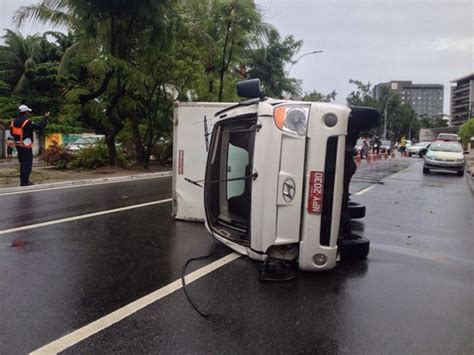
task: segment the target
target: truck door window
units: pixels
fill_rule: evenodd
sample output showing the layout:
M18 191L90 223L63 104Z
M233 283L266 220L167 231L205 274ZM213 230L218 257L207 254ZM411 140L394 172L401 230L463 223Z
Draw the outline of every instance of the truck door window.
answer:
M249 163L249 155L248 151L244 149L229 143L227 161L227 179L240 178L246 176L246 168ZM236 181L227 181L227 200L231 199L232 197L239 196L243 194L245 190L245 180L238 180Z

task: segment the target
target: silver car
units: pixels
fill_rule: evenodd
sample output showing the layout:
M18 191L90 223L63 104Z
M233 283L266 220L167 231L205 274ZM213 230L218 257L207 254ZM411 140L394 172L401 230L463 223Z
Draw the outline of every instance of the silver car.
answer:
M435 169L455 171L457 172L458 176L464 176L465 162L462 146L458 142L435 141L431 143L431 144L424 158L423 173L425 174L429 174L431 169Z
M406 149L410 158L411 157L414 155L418 155L421 159L425 155L428 149L431 142L427 141L423 141L425 142L420 142L410 146Z

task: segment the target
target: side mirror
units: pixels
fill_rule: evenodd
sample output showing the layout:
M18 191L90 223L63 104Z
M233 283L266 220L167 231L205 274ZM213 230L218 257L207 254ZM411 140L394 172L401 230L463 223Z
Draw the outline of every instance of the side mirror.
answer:
M261 92L260 84L260 80L258 79L251 79L243 81L237 83L237 93L239 97L251 99L254 98L263 98L264 96L262 90Z

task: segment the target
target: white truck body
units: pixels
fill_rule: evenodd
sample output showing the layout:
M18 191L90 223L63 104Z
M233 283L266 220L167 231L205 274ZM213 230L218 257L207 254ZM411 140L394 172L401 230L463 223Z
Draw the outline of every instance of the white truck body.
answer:
M195 180L204 180L207 157L204 129L204 116L206 118L210 135L212 129L215 113L234 104L232 103L183 103L179 102L174 105L173 132L173 172L172 183L173 213L176 219L204 222L205 218L203 189L191 184L184 179L189 178Z
M346 106L323 103L299 102L267 99L248 105L236 105L216 103L201 103L179 104L175 107L173 198L176 218L190 220L206 220L206 226L212 236L238 252L258 260L264 260L270 247L285 245L299 245L298 265L301 269L311 271L332 269L336 264L339 228L343 188L345 139L351 110ZM210 131L225 127L226 122L239 122L239 118L256 121L255 139L247 166L252 170L248 172L257 177L251 179L250 217L248 223L242 217L246 212L241 210L236 214L230 213L230 201L235 194L247 190L247 183L227 180L246 174L242 165L227 163L241 149L230 144L232 132L214 132L214 141L226 136L229 145L223 157L218 156L226 166L221 168L221 177L217 180L207 176L207 190L196 186L183 179L201 180L205 178L206 160L209 168L215 152L209 151L209 159L206 150L203 125L204 114L207 118ZM275 123L275 111L278 107L293 108L303 108L307 113L307 127L304 135L299 136L280 129ZM204 196L206 190L210 196L213 185L219 193L220 207L213 218L213 208ZM232 231L233 220L243 219L245 227L234 227L243 240L237 240ZM324 118L330 115L337 117L334 125L328 126ZM223 108L228 110L214 118L210 115Z

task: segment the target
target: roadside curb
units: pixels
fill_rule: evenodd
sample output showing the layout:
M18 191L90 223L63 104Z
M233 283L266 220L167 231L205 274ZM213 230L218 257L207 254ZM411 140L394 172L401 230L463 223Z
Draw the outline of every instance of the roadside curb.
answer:
M0 188L0 195L4 194L8 194L18 192L38 191L43 190L47 190L53 188L55 189L58 188L76 186L84 186L105 183L121 182L141 180L163 177L168 177L172 176L172 171L163 171L165 172L150 173L131 175L112 177L98 178L78 180L59 182L40 184L26 187L22 187Z
M474 194L474 162L466 159L466 177L467 181L472 193Z

